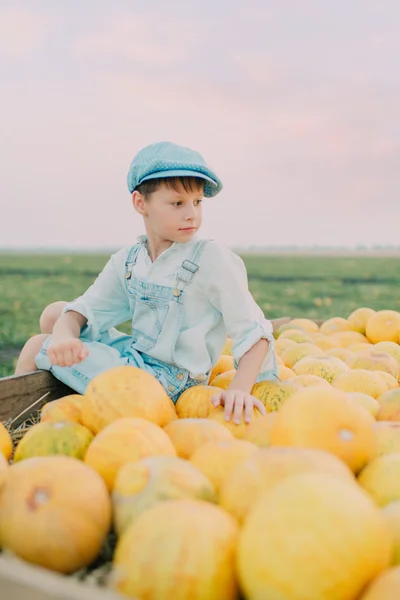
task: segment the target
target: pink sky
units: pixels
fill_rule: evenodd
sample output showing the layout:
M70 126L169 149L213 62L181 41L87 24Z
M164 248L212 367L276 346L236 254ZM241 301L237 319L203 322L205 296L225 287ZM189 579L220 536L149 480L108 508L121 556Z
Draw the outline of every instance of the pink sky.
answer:
M204 0L200 8L173 0L169 4L117 1L53 2L20 1L19 8L9 1L0 5L0 93L2 113L0 247L117 247L131 243L143 230L141 219L132 209L125 176L132 157L144 145L166 139L198 150L224 181L224 190L217 198L205 200L202 234L232 246L399 245L400 213L400 3L389 0L339 0L331 5L314 0L251 1L233 8L232 2Z

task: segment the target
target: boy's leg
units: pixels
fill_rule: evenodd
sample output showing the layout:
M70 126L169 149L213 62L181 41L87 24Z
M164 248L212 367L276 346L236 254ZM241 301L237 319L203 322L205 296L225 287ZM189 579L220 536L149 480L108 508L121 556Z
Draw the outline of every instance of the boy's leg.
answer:
M34 359L40 350L44 342L49 336L48 334L41 333L43 334L38 334L30 338L23 347L18 359L14 375L21 375L32 372L38 370Z
M43 311L40 317L39 324L41 333L46 334L51 334L53 330L54 325L57 320L61 315L62 311L68 302L64 301L57 301L47 306Z

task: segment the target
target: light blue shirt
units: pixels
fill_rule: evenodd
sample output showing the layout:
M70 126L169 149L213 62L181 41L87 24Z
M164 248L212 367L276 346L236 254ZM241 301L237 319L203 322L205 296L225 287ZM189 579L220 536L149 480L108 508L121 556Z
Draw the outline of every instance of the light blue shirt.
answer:
M272 323L267 320L248 289L247 272L243 261L239 256L223 245L213 240L208 240L198 261L199 269L185 291L182 318L173 354L163 345L156 344L147 354L159 360L188 370L192 377L209 372L216 363L229 336L232 340L232 351L236 369L241 358L255 343L264 338L270 342L268 351L256 380L277 379L277 370ZM131 246L122 248L112 256L101 273L84 294L66 306L63 312L73 310L85 316L88 322L81 332L81 339L97 340L103 332L132 318L131 305L125 279L127 257ZM152 262L147 250L147 236L139 236L140 248L132 272L132 276L148 284L174 287L176 273L185 259L190 260L194 246L201 239L196 235L187 243L174 243ZM145 324L141 321L141 327L145 330Z

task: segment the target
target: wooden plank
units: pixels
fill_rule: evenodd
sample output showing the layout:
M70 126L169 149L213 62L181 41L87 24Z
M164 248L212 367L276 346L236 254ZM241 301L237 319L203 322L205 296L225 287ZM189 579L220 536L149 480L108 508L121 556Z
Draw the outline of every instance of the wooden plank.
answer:
M101 587L89 585L70 578L27 563L14 557L0 556L0 598L6 600L121 600L126 597Z
M0 421L6 421L11 418L15 417L30 406L34 402L43 396L46 395L38 404L34 406L33 410L39 409L47 402L75 392L55 378L50 372L41 370L19 376L11 376L0 379ZM16 421L13 425L15 427L30 416L29 411L22 415L20 420Z

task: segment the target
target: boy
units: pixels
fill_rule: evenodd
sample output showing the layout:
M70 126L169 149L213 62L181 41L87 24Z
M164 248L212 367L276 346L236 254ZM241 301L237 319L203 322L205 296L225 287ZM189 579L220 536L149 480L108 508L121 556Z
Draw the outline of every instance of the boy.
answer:
M83 295L70 303L58 302L47 307L41 317L41 333L27 341L18 360L16 374L26 373L39 368L49 370L59 379L78 392L83 394L89 381L97 374L118 365L132 365L146 370L158 379L174 403L187 387L208 383L210 373L220 354L229 335L233 339L232 350L237 371L228 389L216 393L212 399L214 406L224 405L225 419L250 422L254 407L265 415L264 405L250 393L255 381L277 378L277 364L273 346L272 324L265 317L248 290L247 273L242 259L217 241L199 238L197 234L202 222L202 197L213 197L221 191L222 183L197 151L168 142L160 142L143 148L133 159L128 174L128 185L134 208L143 217L146 235L140 236L137 243L115 253L95 281ZM132 335L122 334L114 328L128 319L132 319Z

